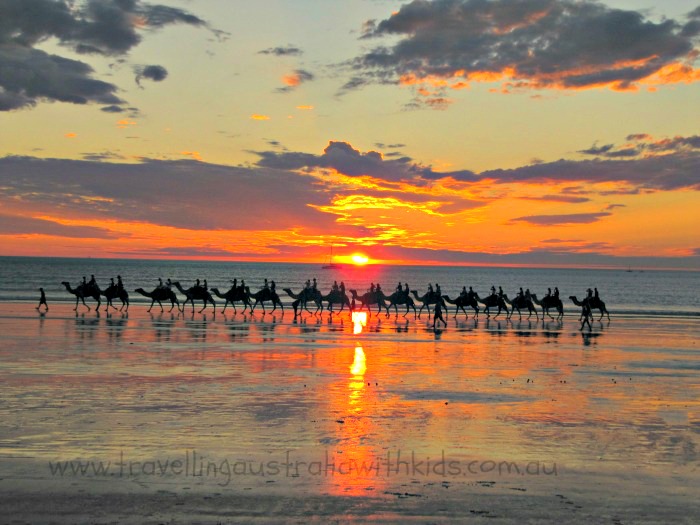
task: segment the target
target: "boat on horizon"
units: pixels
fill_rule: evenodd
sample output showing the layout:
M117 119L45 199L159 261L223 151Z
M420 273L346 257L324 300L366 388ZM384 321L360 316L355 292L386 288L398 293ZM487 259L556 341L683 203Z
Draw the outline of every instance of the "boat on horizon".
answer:
M333 263L333 248L331 245L331 250L328 264L323 265L321 269L340 269L344 266L342 265L337 263Z

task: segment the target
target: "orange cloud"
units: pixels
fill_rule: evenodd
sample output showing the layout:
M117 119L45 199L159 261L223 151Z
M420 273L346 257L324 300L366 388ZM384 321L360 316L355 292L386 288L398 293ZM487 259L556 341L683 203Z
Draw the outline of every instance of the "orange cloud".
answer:
M266 115L258 114L252 114L250 117L250 119L262 121L266 120L270 120L270 117Z
M77 134L73 132L69 132L64 135L67 138L72 139L77 137Z

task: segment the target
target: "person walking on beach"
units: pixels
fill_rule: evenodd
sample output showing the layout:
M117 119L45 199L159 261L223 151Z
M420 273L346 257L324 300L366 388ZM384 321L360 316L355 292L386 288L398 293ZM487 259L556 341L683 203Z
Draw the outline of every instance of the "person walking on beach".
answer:
M435 305L434 309L433 324L433 328L435 331L436 327L436 322L441 321L444 325L447 328L447 324L443 317L442 310L441 302L439 300Z
M48 311L49 309L46 298L44 290L42 286L39 290L41 295L40 296L39 305L35 308L40 311L41 306L44 305L46 309L45 311Z
M582 308L582 323L580 329L581 331L587 323L589 330L592 330L592 326L590 321L592 318L592 313L589 301L584 301Z

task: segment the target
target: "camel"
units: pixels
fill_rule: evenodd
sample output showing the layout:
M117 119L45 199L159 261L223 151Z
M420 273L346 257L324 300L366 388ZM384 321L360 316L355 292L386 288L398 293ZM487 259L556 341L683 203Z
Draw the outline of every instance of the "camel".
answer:
M512 300L509 299L507 295L504 294L503 299L505 302L511 304L512 308L507 318L511 318L514 312L517 310L519 315L519 319L522 320L521 309L527 309L529 313L528 318L529 320L534 311L539 322L539 318L537 310L533 303L532 299L525 296L517 296Z
M406 310L404 317L408 315L410 307L414 309L414 318L417 317L415 303L407 292L397 290L389 296L383 295L383 301L390 303L386 305L387 315L389 318L389 311L392 306L395 308L395 316L398 317L398 310L397 305L406 305Z
M460 309L464 312L466 317L468 317L468 314L464 307L467 306L473 308L475 313L476 318L479 314L480 310L478 306L477 302L474 296L466 295L461 295L454 300L450 299L448 295L442 295L443 299L450 304L456 305L455 316L456 318Z
M212 303L215 313L215 302L210 293L201 286L194 286L186 290L184 290L178 280L172 283L186 298L182 304L181 309L183 312L188 302L192 302L192 310L194 313L194 300L203 300L204 304L203 308L198 312L201 313L206 309L208 302Z
M96 312L99 312L99 308L101 304L101 298L100 300L101 291L97 285L91 286L88 284L81 284L74 289L70 285L66 280L61 283L66 289L70 293L76 296L76 305L74 310L77 311L79 303L81 300L83 305L87 307L89 312L90 308L85 302L85 298L92 297L97 303Z
M117 299L117 298L121 300L122 304L121 308L119 308L119 311L123 311L125 307L128 312L129 304L129 297L127 292L124 288L120 289L116 284L111 284L105 291L101 291L101 295L105 296L107 301L107 308L112 307L115 309L118 309L112 304L112 300Z
M322 295L320 291L309 288L304 288L297 294L293 292L290 288L285 288L283 289L291 298L295 299L293 306L295 313L295 318L299 315L296 310L300 307L304 309L308 312L315 315L320 311L323 312ZM306 305L310 302L316 303L317 309L313 312L310 311Z
M585 298L583 301L579 301L576 296L569 296L573 303L577 306L583 307L586 302L591 310L598 309L601 313L599 320L600 321L603 317L606 314L609 321L610 319L609 313L607 310L604 302L598 298L594 297L589 298Z
M332 308L334 304L340 304L341 307L338 313L342 312L346 305L351 310L351 305L350 301L345 293L341 292L341 290L332 290L326 295L322 295L320 300L328 302L328 309L331 315L334 313Z
M503 298L500 297L496 294L492 294L488 296L482 300L476 293L474 298L479 302L485 305L485 310L484 310L488 317L490 317L489 309L492 307L497 307L499 312L493 317L497 317L500 314L502 310L505 310L507 315L509 314L508 308Z
M138 288L134 291L152 300L152 302L147 312L150 312L155 302L158 302L162 313L164 310L161 301L171 301L171 308L169 312L177 305L179 311L179 301L175 293L171 289L163 287L157 287L151 292L147 292L142 288Z
M537 305L541 306L543 311L543 320L545 314L554 319L549 312L549 309L554 308L556 309L558 313L557 320L562 319L564 313L563 310L563 305L562 301L558 297L551 295L543 297L541 301L537 298L536 294L532 294L531 297L532 301Z
M278 306L284 311L281 301L277 293L267 288L261 290L253 294L250 293L249 287L245 286L246 293L250 298L255 299L255 302L251 308L251 314L257 305L261 303L264 315L266 312L264 303L269 301L273 303L273 308L272 312L274 312Z
M244 306L244 313L247 308L252 308L249 297L243 286L232 286L228 291L223 294L221 294L218 288L213 287L211 290L214 294L220 298L226 300L222 311L224 313L229 302L234 309L234 313L238 313L234 302L243 302Z
M418 313L418 318L420 318L423 308L427 308L429 319L430 317L430 305L440 302L446 313L448 312L447 307L443 298L435 292L428 292L421 297L418 294L415 290L411 290L411 292L414 296L416 300L422 303L422 305Z
M366 308L369 314L371 315L371 306L377 303L378 307L377 315L381 312L382 307L386 307L384 303L384 295L381 291L379 292L367 292L361 296L358 295L356 290L352 289L351 288L350 292L354 300L361 303L360 310Z

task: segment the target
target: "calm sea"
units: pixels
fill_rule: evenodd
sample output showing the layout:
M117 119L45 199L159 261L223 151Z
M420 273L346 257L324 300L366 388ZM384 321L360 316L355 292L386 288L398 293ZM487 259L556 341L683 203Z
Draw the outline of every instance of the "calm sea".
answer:
M228 289L233 278L243 279L253 292L261 288L265 278L275 280L283 302L292 303L281 289L287 287L298 293L306 280L316 278L320 289L326 294L335 280L344 282L347 289L356 289L361 293L369 288L371 282L380 283L385 292L391 293L399 281L407 283L421 294L425 293L428 283L439 283L444 294L457 295L463 286L471 286L482 296L487 295L491 286L501 286L510 297L514 297L520 287L527 288L540 297L544 296L548 288L558 286L568 314L579 312L567 298L572 295L583 297L588 288L597 287L611 314L648 315L700 316L700 272L679 271L504 268L500 267L390 266L374 265L327 270L316 264L179 261L16 257L0 257L0 301L39 301L38 287L44 287L49 302L70 302L75 299L60 284L68 280L74 287L85 277L94 274L100 287L107 288L110 277L121 275L132 303L147 304L147 299L133 292L138 286L150 291L156 286L159 278L178 280L187 288L197 279L207 279L209 287L219 287L222 292Z

